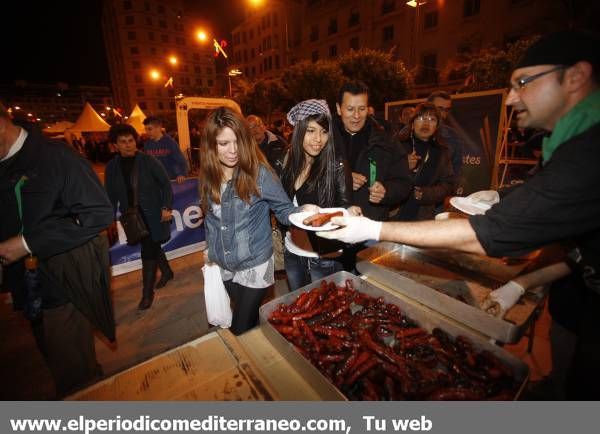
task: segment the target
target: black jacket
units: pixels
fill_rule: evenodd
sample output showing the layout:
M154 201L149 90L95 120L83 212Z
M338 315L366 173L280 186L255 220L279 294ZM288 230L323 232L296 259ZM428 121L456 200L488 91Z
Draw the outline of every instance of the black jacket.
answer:
M281 173L284 165L285 157L288 151L289 147L288 143L281 137L267 130L265 133L265 137L263 141L259 143L259 147L278 176L281 177Z
M173 198L171 184L166 171L161 163L153 157L137 151L135 159L135 165L138 171L138 202L153 240L162 242L167 240L170 236L170 222L160 222L162 208L172 208L172 202ZM125 212L129 206L127 195L127 190L120 163L121 158L118 154L106 167L105 180L105 187L115 212L118 204L121 213Z
M380 204L369 203L369 187L368 182L356 191L352 191L352 204L361 207L363 214L371 219L383 221L388 219L390 207L398 204L409 196L412 190L412 185L407 162L407 154L403 147L391 138L380 125L375 122L372 118L368 118L362 130L353 135L345 131L341 119L336 116L334 120L334 137L336 145L336 154L343 157L351 171L360 173L369 179L370 158L376 165L376 179L386 188L386 193ZM351 157L351 149L357 145L360 149L355 158Z
M111 205L105 192L91 165L65 144L48 140L39 133L31 130L21 150L14 156L0 164L0 200L2 204L2 211L0 215L0 242L19 234L21 227L14 187L22 176L28 177L22 188L23 208L23 235L32 253L40 258L41 266L48 259L71 250L86 243L94 238L113 221ZM41 277L43 308L55 307L70 301L56 280L42 273ZM6 269L5 284L19 286L22 282L22 260Z
M418 201L412 193L402 204L397 218L401 220L422 220L433 219L435 215L435 207L443 203L445 198L452 195L455 188L456 178L453 172L450 149L442 142L434 140L428 142L419 141L424 146L429 145L429 153L428 157L421 156L421 164L417 167L417 172L412 175L414 185L420 187L423 196ZM412 152L413 144L412 138L401 143L407 152ZM418 141L415 137L414 141Z

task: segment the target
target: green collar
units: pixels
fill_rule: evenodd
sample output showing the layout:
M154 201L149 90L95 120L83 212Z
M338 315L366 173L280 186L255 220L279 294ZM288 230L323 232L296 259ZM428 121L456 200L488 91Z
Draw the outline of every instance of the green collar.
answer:
M600 122L600 90L597 90L581 101L559 120L550 137L544 138L542 148L543 163L546 164L550 159L554 152L561 144L582 133L594 125Z

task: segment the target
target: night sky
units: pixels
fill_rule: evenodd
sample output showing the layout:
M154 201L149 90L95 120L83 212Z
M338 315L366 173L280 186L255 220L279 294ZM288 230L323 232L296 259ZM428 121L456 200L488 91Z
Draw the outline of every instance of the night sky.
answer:
M3 40L2 66L0 70L0 82L10 84L17 80L24 80L36 83L47 83L66 82L72 85L78 84L93 85L110 85L109 76L102 36L101 22L102 0L60 1L38 1L12 0L3 4L3 34L7 35ZM191 15L201 17L215 26L215 31L229 39L230 32L243 18L242 0L184 0Z

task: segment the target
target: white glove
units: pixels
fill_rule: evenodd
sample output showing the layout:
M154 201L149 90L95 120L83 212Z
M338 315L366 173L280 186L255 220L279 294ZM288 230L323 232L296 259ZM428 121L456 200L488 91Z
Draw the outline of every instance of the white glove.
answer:
M471 202L475 204L479 203L491 206L499 202L500 198L498 192L493 190L484 190L473 193L467 197Z
M344 227L339 229L330 231L321 231L317 232L318 236L329 239L337 239L346 243L352 244L368 240L379 240L381 230L382 222L377 222L361 216L346 216L342 217L335 217L330 221L333 223Z
M481 308L492 315L502 318L507 311L514 306L523 294L524 294L525 290L521 285L513 281L509 281L509 282L497 289L491 292L482 303Z

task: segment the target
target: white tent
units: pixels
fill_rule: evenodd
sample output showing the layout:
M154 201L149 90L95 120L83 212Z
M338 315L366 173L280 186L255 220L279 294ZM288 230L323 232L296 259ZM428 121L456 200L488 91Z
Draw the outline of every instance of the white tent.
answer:
M90 104L86 102L81 114L73 126L65 131L66 132L80 137L82 132L106 132L110 129L110 125L105 121L102 118L93 108Z
M145 129L143 123L146 118L146 116L137 103L136 105L127 119L126 123L134 127L136 131L140 134L144 133Z

